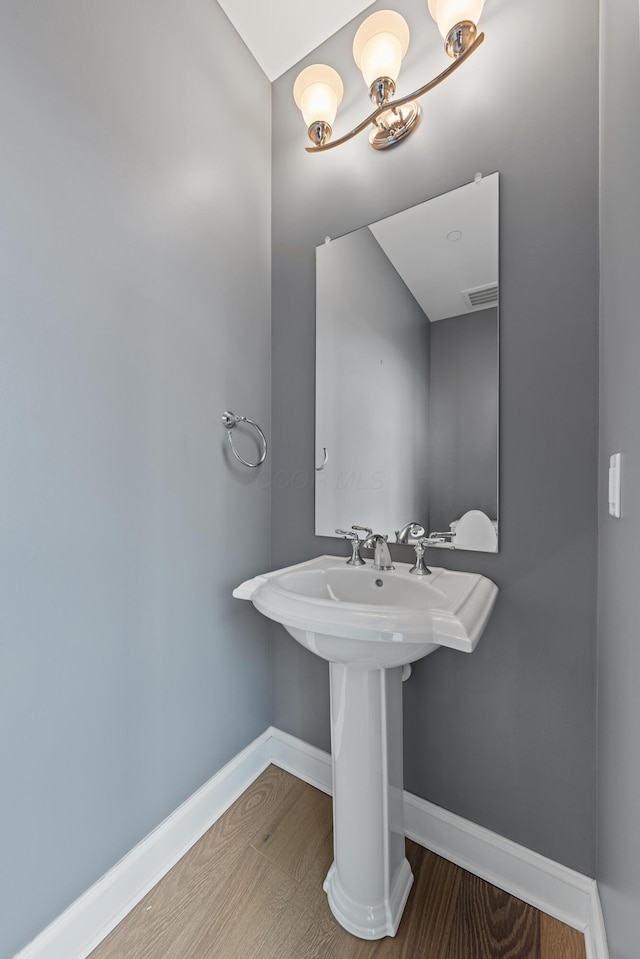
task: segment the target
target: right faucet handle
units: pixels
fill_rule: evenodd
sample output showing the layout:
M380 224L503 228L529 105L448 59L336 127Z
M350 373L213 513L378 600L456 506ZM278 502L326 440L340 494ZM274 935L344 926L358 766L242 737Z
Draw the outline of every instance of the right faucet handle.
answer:
M429 537L422 537L415 545L416 561L415 565L408 571L412 574L420 576L431 574L431 570L424 564L424 555L426 546L429 545Z

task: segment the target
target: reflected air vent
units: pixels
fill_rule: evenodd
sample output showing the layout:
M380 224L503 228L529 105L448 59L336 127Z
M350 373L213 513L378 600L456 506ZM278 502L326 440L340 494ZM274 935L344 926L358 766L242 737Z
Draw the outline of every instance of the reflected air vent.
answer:
M487 308L498 304L498 284L494 283L463 291L460 294L468 311L483 308Z

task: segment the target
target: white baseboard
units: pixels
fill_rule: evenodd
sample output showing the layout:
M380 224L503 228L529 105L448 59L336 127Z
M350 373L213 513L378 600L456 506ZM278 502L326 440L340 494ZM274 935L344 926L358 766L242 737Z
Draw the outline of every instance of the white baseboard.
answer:
M274 727L270 727L268 731L270 738L270 755L272 763L331 796L333 792L332 762L330 754Z
M589 909L589 922L585 932L587 951L587 959L609 959L609 954L604 921L599 894L596 881L594 881L590 896Z
M18 954L13 959L84 959L271 763L278 766L329 794L333 793L331 755L271 726L217 773ZM586 934L587 959L609 959L597 887L595 881L409 793L405 792L406 835L414 841Z

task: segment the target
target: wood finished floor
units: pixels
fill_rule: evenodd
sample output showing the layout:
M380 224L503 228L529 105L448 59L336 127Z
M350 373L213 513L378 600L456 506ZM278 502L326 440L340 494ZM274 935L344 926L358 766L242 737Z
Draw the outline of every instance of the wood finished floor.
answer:
M408 840L406 852L416 878L396 937L365 943L345 932L331 916L321 884L332 860L332 814L330 797L272 765L91 954L90 959L282 959L568 959L586 959L584 936Z

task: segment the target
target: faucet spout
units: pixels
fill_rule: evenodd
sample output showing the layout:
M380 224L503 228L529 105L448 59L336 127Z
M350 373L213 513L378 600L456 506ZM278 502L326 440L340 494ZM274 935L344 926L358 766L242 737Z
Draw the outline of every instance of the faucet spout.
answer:
M395 568L392 563L390 552L387 542L387 537L380 534L372 534L366 538L362 544L363 548L374 548L374 557L373 568L377 570L392 570Z
M390 551L385 538L379 538L375 545L374 558L374 568L382 570L387 570L394 569L391 559Z

